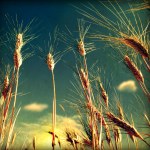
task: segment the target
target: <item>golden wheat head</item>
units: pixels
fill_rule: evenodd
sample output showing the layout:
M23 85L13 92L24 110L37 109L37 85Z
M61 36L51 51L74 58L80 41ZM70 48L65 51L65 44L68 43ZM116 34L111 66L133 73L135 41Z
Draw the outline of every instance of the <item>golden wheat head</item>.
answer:
M82 40L78 42L78 49L81 56L85 56L86 54L84 43Z
M124 61L127 66L133 74L136 79L141 82L144 83L144 78L141 72L133 62L126 54L124 57Z
M55 65L53 57L51 53L48 53L47 56L47 63L49 70L53 71Z

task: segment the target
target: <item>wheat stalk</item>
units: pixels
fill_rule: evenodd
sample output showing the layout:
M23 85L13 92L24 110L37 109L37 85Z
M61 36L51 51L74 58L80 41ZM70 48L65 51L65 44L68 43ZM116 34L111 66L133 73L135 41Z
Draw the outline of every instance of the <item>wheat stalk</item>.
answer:
M81 68L79 72L79 73L81 80L82 86L85 90L89 89L89 81L87 73Z
M34 136L33 139L32 143L33 147L34 150L36 150L36 136Z
M146 96L148 97L148 100L150 100L150 94L146 87L144 82L144 78L142 73L137 67L131 59L126 55L124 57L124 61L127 66L134 76L138 82Z
M146 120L149 127L150 127L150 121L147 115L145 113L144 116Z
M149 60L150 55L149 57L148 49L143 46L141 41L140 43L137 39L136 41L136 37L135 39L133 38L124 38L119 40L127 46L133 49L141 55L146 66L149 72L150 70L150 65L147 63L145 58L148 58Z
M55 138L57 138L60 149L61 147L61 142L59 137L55 132ZM53 131L51 131L47 132L53 136L54 132L53 134Z
M124 115L123 110L120 103L118 101L117 106L119 114L119 118L122 120L124 120Z
M67 128L65 134L66 132L66 141L67 141L72 145L75 150L78 150L78 144L82 143L79 141L79 137L77 133L74 131L69 131Z
M110 146L111 142L111 137L109 127L106 122L104 118L103 126L105 131L105 133L106 139L109 146Z
M128 46L132 48L137 52L141 54L142 57L147 58L149 57L148 51L144 46L143 47L141 43L137 41L132 38L124 38L119 40L121 41L121 42Z
M53 71L53 70L55 66L54 59L53 60L53 55L50 53L47 54L47 60L46 58L47 62L47 65L49 70L52 71Z
M79 72L79 75L82 86L84 91L85 97L87 102L86 103L87 106L86 106L89 111L89 122L90 122L89 126L91 130L92 136L92 147L93 149L97 149L97 148L99 144L99 136L97 126L97 116L95 112L95 109L97 109L93 106L91 96L92 98L91 92L89 80L88 76L88 72L85 56L84 57L84 64L86 72L85 70L84 72L84 69L81 68Z
M21 33L17 34L16 39L15 51L16 50L21 51L22 47L24 43L23 42L23 35L24 34Z
M82 40L78 42L78 49L81 56L85 56L86 54L84 43Z
M139 11L143 10L150 9L149 1L145 0L147 1L144 0L144 1L138 4L135 4L132 6L133 7L126 11L130 11L129 12L131 11L134 12L135 11Z
M116 149L117 150L118 148L117 144L121 143L122 139L122 136L120 130L117 126L114 126L113 129L114 137Z
M124 57L124 61L127 66L133 74L134 76L137 80L138 81L144 83L144 78L141 72L133 62L126 54Z
M140 139L146 143L146 144L150 146L143 138L141 134L136 130L134 126L131 125L123 120L122 120L114 115L113 113L109 112L106 113L106 114L108 118L109 119L115 124L119 127L126 131L130 136L131 137L136 137Z
M121 7L117 1L115 4L108 0L109 6L105 4L107 3L100 2L106 9L110 13L116 18L117 22L117 23L112 20L106 16L101 13L94 5L90 4L88 5L90 6L85 6L86 11L77 7L76 7L79 13L80 13L87 18L91 20L98 25L105 28L106 29L116 35L115 36L98 34L97 33L92 35L91 34L91 38L95 38L113 43L114 44L116 44L114 48L119 47L118 45L122 44L133 49L133 50L141 55L145 64L149 71L150 71L150 65L146 62L145 58L148 58L148 60L150 56L149 55L148 49L149 45L148 46L149 39L148 32L149 34L148 28L149 30L149 22L145 27L144 29L144 25L142 23L141 19L138 15L136 16L132 10L131 8L131 12L132 14L134 19L133 23L131 21ZM136 25L136 28L134 24L133 25L134 22ZM139 26L138 24L139 22Z
M9 86L7 90L8 90L7 96L8 94L6 101L6 103L2 110L2 118L1 131L2 129L0 137L0 143L2 147L3 141L3 139L5 135L5 128L6 124L5 126L6 121L9 108L12 96L12 91L14 79L15 68L12 73L11 82L10 81ZM6 80L8 83L7 77Z
M143 140L143 137L139 134L141 133L137 133L139 132L132 126L123 120L122 120L114 115L113 113L109 112L106 113L108 118L109 119L115 124L125 130L127 133L139 138Z
M3 85L2 95L4 98L5 101L9 88L9 83L10 85L9 80L9 76L6 74Z
M56 48L58 44L57 39L59 38L57 38L59 31L58 33L58 28L56 27L52 38L50 34L50 43L48 43L48 47L49 51L46 55L46 58L44 55L44 60L46 60L47 68L48 66L49 71L51 71L52 75L52 79L53 93L53 97L52 112L52 148L55 149L55 139L56 135L55 137L56 120L56 90L55 79L54 70L55 66L59 61L63 55L66 51L60 52L55 53ZM42 52L42 49L39 50ZM59 141L58 143L60 144Z
M17 69L15 70L19 70L19 69L22 64L22 57L21 52L17 49L16 51L15 49L14 56L14 67Z
M52 125L53 123L52 131L53 129L53 136L52 145L54 148L55 142L55 134L56 120L56 91L55 84L54 73L52 70L52 76L53 88L54 92L53 90L54 94L53 97L53 120Z
M18 86L19 72L19 70L22 64L22 60L21 49L23 45L23 40L22 42L23 37L22 39L22 34L19 33L16 38L16 47L13 58L14 58L14 66L16 70L16 85L14 97L14 101L12 111L12 115L11 119L12 117L11 121L11 123L14 116L14 113L15 109L14 111L15 108L17 96Z
M99 147L101 150L102 146L102 120L103 116L102 118L101 116L100 127L99 140ZM101 108L101 115L102 113L102 106Z
M14 97L14 101L13 105L12 110L10 121L8 136L7 144L6 145L6 149L8 149L10 144L10 139L11 139L14 126L16 120L16 117L14 122L13 124L13 121L14 115L16 103L18 90L18 86L19 74L19 70L22 64L22 60L21 49L23 45L23 41L22 34L18 33L20 34L17 34L16 39L16 45L13 58L14 60L14 72L16 68L16 78L15 82L16 80L15 92ZM17 117L18 114L20 110L20 108L16 116Z
M53 103L52 118L52 134L53 132L52 137L52 146L54 150L55 144L55 135L56 121L56 91L55 84L54 71L55 63L53 57L53 56L50 52L47 54L47 58L46 61L47 59L47 64L48 68L52 73L52 78L53 92Z
M16 139L16 133L14 133L12 137L11 143L11 147L13 145Z
M101 82L100 85L101 95L106 105L107 108L108 106L108 95L105 90Z
M8 137L6 145L6 150L8 150L11 143L12 135L16 121L16 120L21 109L21 106L18 110L13 122L11 121L10 127L9 128ZM12 119L12 118L11 117L11 119Z

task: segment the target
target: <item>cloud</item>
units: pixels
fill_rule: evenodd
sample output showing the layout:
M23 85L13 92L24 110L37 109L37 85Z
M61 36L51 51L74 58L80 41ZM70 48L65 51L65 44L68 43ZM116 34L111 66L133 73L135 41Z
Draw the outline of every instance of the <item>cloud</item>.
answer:
M48 108L48 105L46 104L34 103L29 104L24 106L24 110L36 112L40 112Z
M26 140L25 145L28 146L29 149L32 149L32 145L31 143L34 136L36 137L36 145L37 149L50 149L53 147L51 146L52 140L52 135L49 134L48 131L52 131L52 123L51 118L52 120L52 115L51 113L47 113L47 114L39 118L35 124L35 122L31 122L25 123L27 122L22 122L20 125L20 133L17 137L17 143L15 143L17 149L20 144L24 143L25 137L29 140ZM70 131L75 131L75 133L78 133L79 137L82 136L83 130L81 125L78 120L79 120L78 117L80 116L75 115L71 117L61 116L62 115L57 115L57 120L56 124L55 133L59 138L61 142L61 146L62 146L64 150L65 148L72 149L72 145L71 147L70 143L66 142L66 133L65 135L66 129ZM57 139L56 138L56 143L55 148L58 149L59 147Z
M117 88L119 91L126 91L135 92L137 89L135 82L136 81L130 80L126 80L128 81L125 81L119 84Z

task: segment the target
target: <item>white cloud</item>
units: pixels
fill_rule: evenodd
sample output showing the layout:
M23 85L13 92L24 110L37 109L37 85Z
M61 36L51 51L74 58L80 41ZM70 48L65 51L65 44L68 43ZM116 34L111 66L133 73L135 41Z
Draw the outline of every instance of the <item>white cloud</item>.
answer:
M119 91L128 91L135 92L137 89L135 82L136 81L130 80L126 80L128 81L125 81L119 84L117 88Z
M48 105L46 104L36 103L32 103L24 106L24 110L36 112L40 112L48 108Z

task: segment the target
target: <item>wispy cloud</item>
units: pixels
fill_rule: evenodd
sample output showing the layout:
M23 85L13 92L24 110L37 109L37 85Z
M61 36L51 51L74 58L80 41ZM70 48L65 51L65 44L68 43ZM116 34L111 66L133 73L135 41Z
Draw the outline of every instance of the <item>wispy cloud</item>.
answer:
M48 108L48 105L46 104L36 103L32 103L24 106L24 110L36 112L40 112Z
M119 84L117 88L119 91L126 91L135 92L137 89L135 82L136 81L130 80L126 80L128 81L125 81Z

